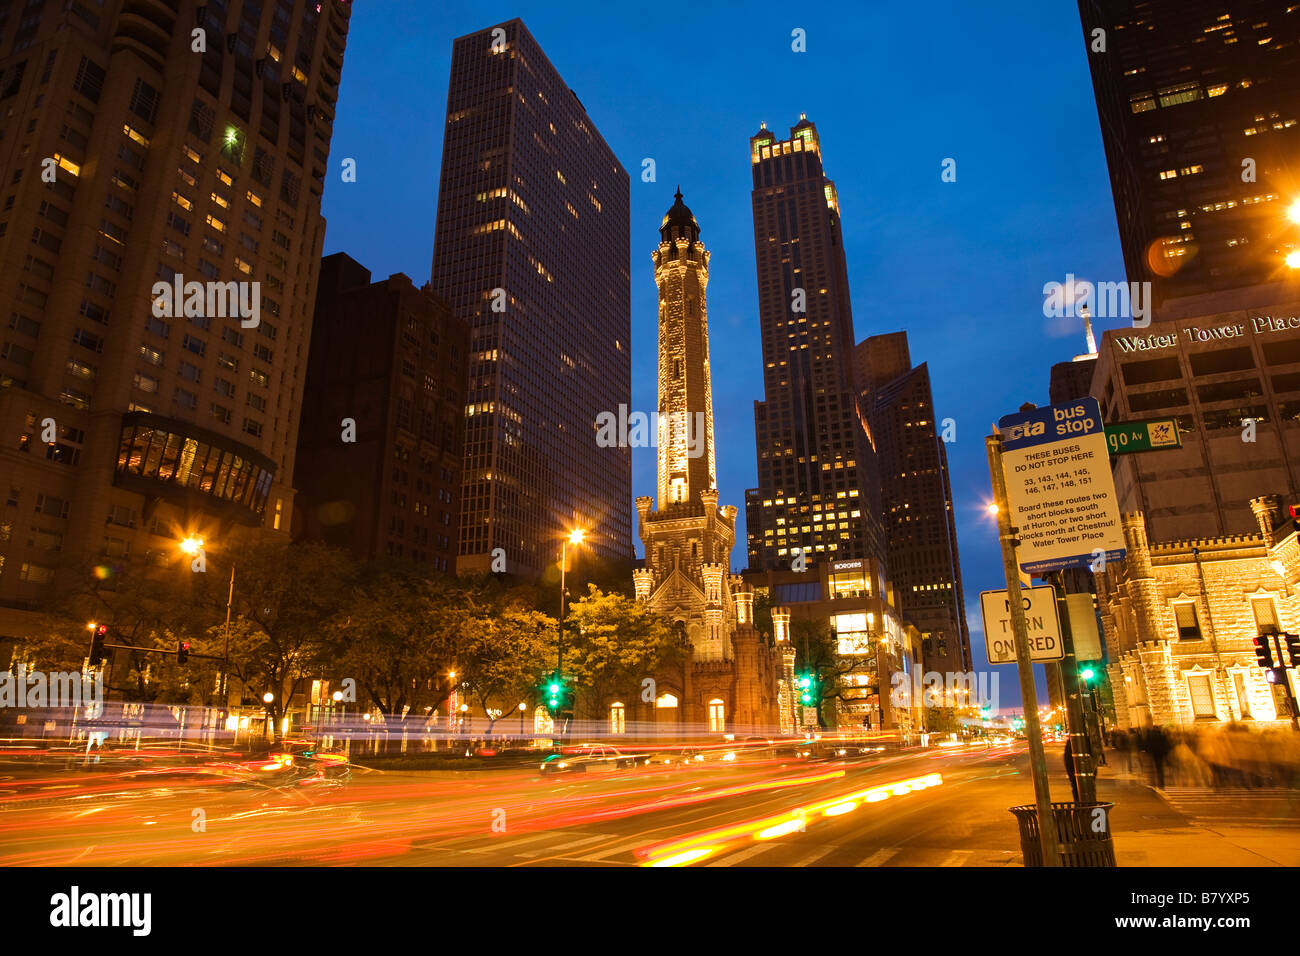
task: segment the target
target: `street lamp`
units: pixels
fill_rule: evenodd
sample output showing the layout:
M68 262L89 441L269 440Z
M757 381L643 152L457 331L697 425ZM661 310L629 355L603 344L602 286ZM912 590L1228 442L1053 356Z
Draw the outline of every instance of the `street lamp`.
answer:
M230 632L235 572L235 563L232 559L224 628L224 649L220 684L218 693L223 709L228 703L227 678L228 680ZM182 552L192 557L202 551L205 544L204 539L196 535L191 534L179 542L179 547Z
M1289 253L1286 257L1285 261L1287 266L1292 269L1300 269L1300 249Z
M1300 224L1300 199L1296 199L1287 211L1287 216L1293 223Z
M518 705L518 709L520 718L520 729L521 739L523 736L525 731L524 724L524 716L526 708L526 703L521 701Z
M557 649L557 679L563 675L563 643L565 614L567 547L570 542L578 546L584 541L585 531L579 527L570 532L562 542L561 563L560 615L559 620L559 629Z

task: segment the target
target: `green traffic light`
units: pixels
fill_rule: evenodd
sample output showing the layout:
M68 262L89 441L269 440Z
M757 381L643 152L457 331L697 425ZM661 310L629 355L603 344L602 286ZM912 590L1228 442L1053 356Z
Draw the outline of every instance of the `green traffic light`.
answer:
M558 694L560 689L558 684L552 684L549 686L549 690L552 695Z
M1092 680L1095 675L1095 671L1090 667L1088 667L1083 669L1080 675L1085 682Z

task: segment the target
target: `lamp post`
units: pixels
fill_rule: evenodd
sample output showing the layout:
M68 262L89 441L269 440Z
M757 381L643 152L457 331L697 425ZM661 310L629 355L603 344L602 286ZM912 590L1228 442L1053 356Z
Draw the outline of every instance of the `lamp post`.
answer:
M222 708L225 709L228 703L227 683L228 677L230 632L235 574L235 563L232 559L228 590L224 628L224 640L223 663L218 693ZM202 551L205 543L203 538L190 534L178 544L182 552L192 557Z
M521 743L525 733L524 717L526 709L526 703L521 701L518 705L518 709L520 721L520 731Z
M580 528L572 531L562 542L561 567L560 610L557 661L557 678L562 677L563 669L563 648L566 594L567 545L571 543L578 545L583 542L585 534L584 530Z

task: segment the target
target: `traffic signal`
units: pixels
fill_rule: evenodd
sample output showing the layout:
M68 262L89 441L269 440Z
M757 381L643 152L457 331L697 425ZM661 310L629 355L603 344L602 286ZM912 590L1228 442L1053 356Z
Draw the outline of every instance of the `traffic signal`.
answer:
M1079 677L1085 684L1091 682L1097 674L1092 667L1088 666L1083 668L1079 672Z
M1290 661L1291 667L1300 667L1300 635L1289 633L1283 633L1283 637Z
M541 697L543 704L552 715L565 710L571 706L571 693L567 683L561 674L551 674L543 683L541 690Z
M1264 634L1258 634L1253 639L1254 649L1256 654L1258 666L1267 669L1272 669L1274 665L1270 635Z
M814 672L806 672L797 676L796 684L801 704L805 706L813 706L817 700L817 680Z
M107 625L97 625L93 630L92 641L89 658L92 664L104 658L105 654L105 649L104 645L107 634Z
M178 664L184 664L188 662L190 643L187 641L183 641L178 644L177 657Z

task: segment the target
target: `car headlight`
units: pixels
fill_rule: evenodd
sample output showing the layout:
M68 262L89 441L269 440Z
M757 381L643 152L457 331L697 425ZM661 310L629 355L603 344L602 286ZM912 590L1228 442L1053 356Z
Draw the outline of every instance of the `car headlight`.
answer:
M561 769L567 768L570 765L566 762L559 762L556 766Z

